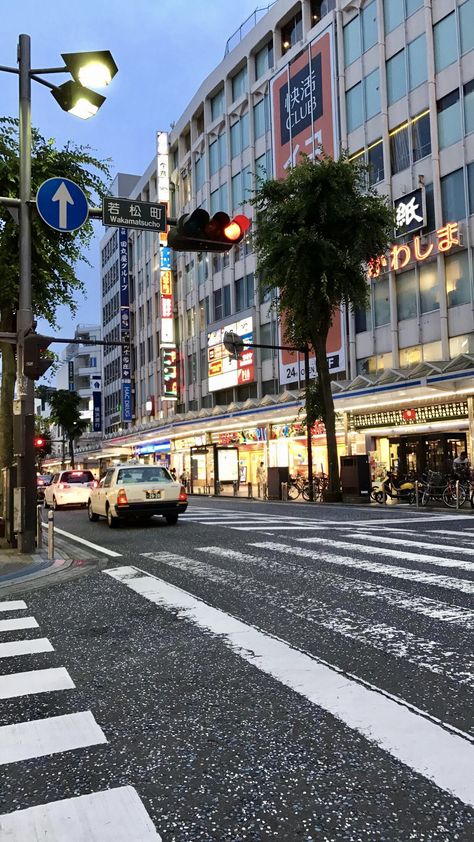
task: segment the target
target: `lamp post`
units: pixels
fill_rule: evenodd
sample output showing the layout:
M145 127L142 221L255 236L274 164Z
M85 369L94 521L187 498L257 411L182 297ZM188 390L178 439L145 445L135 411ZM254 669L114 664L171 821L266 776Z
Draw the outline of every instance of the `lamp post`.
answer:
M18 68L0 65L0 71L17 74L19 78L19 200L0 196L1 204L19 207L19 296L17 316L17 398L14 404L14 452L17 464L16 492L15 503L17 508L18 548L21 553L32 553L35 547L36 521L36 483L33 439L34 435L34 382L24 376L24 350L25 336L33 329L32 284L31 204L33 200L31 193L31 79L47 87L63 109L83 118L93 116L106 98L83 86L83 81L99 87L110 82L118 70L109 51L97 51L86 53L63 54L64 66L58 67L33 69L31 65L31 40L29 35L20 34L17 54ZM75 80L59 86L53 85L41 76L50 74L70 72Z
M245 348L263 348L275 350L284 350L301 353L304 355L306 402L306 413L308 418L308 388L310 380L309 353L308 344L302 348L294 346L288 346L261 344L251 342L247 343L237 334L232 331L229 331L224 334L223 343L229 354L236 358L242 353ZM308 470L309 496L310 501L314 501L313 474L312 441L311 426L307 422L306 427L307 438Z

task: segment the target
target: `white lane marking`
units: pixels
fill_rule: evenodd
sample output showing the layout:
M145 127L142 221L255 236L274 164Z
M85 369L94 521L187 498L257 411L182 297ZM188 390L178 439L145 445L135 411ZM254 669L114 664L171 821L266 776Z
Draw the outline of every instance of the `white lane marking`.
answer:
M320 525L292 525L282 524L280 525L272 525L272 528L282 531L313 530L312 531L321 529ZM248 532L250 529L256 531L262 531L266 529L267 525L261 525L255 526L253 523L249 522L247 526L233 526L229 527L237 531L244 531Z
M107 548L103 547L71 533L57 527L54 527L54 531L61 535L64 535L72 540L89 547L111 557L121 557L122 554ZM44 529L47 529L47 524L43 523L42 525Z
M407 662L438 675L442 675L464 686L474 687L474 659L465 657L451 648L446 651L439 643L416 635L404 629L391 626L383 622L375 622L372 617L360 616L344 609L336 608L320 599L302 598L280 583L276 586L260 582L254 597L279 611L303 620L305 624L322 628L365 647L369 646L390 656ZM187 572L208 582L224 585L239 594L248 592L250 577L190 558L167 552L147 553L148 557L170 566Z
M0 602L0 612L6 611L23 610L27 608L27 606L25 602L21 600L13 600L9 601L4 601Z
M54 651L54 648L47 638L34 638L32 639L11 641L9 642L0 643L0 658L5 657L13 657L39 653Z
M123 786L103 791L52 802L6 814L0 815L0 837L11 842L27 842L27 840L50 840L50 842L161 842L161 837L156 830L136 790L130 786Z
M474 555L474 549L446 544L439 544L413 540L408 535L405 544L408 547L416 547L422 549L433 549L454 554L470 555ZM363 541L368 541L374 543L378 543L394 545L395 539L387 536L380 536L369 534L365 532L354 531L354 537ZM474 564L473 566L466 569L474 569ZM415 535L421 535L418 531ZM384 548L381 552L387 552Z
M285 561L284 563L265 557L247 554L224 547L217 546L195 547L196 551L210 554L220 558L228 558L246 564L272 569L292 577L296 577L308 582L313 586L317 583L325 587L330 585L349 594L356 593L365 598L371 598L383 601L397 609L410 611L435 620L461 626L467 629L474 629L474 610L426 597L410 594L402 590L338 574L331 570L330 572L309 570L300 565Z
M90 710L7 725L0 727L0 764L5 764L93 745L106 743L107 739Z
M65 668L61 667L34 670L0 676L0 699L5 699L39 693L51 692L61 690L72 689L76 686Z
M0 620L0 632L5 632L13 630L17 630L31 628L37 628L38 624L34 617L25 617L21 618L14 618L10 619Z
M416 563L457 569L471 572L474 571L474 562L464 561L453 559L445 559L438 556L434 556L397 549L391 549L368 546L364 546L354 541L343 541L324 538L322 546L332 547L338 549L355 550L379 557L384 557L393 558L400 560L415 561ZM319 538L301 538L296 540L306 543L321 543L321 539ZM360 535L354 534L353 537L364 541L366 537L364 534Z
M472 543L474 540L474 533L470 532L466 530L441 530L434 529L429 530L429 534L434 536L437 535L445 535L450 537L454 535L459 541L464 539Z
M474 805L474 746L467 737L437 724L421 712L357 682L322 662L294 648L284 641L262 632L211 606L182 590L133 567L121 567L104 572L154 603L177 612L180 619L185 619L217 636L234 652L248 662L331 714L419 774L467 804Z
M432 522L451 521L455 518L456 520L465 519L473 520L474 516L474 512L471 514L447 514L436 514L424 515L413 512L411 516L405 517L374 518L367 520L354 520L353 525L370 525L375 526L380 524L405 523ZM337 524L339 521L328 521L328 523Z
M312 552L311 550L272 542L260 542L249 545L257 548L268 549L324 563L349 567L358 570L363 570L380 575L412 581L458 591L474 595L474 582L438 574L374 562L363 559L355 559L351 557L322 552Z

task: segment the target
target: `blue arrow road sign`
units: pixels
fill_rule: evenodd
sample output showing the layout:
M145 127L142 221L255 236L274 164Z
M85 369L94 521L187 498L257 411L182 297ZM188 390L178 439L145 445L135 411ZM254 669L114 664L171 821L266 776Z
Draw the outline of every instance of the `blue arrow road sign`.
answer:
M72 181L66 178L55 177L47 180L39 187L36 198L37 210L44 222L53 229L64 232L72 232L81 227L88 218L88 201L82 189Z

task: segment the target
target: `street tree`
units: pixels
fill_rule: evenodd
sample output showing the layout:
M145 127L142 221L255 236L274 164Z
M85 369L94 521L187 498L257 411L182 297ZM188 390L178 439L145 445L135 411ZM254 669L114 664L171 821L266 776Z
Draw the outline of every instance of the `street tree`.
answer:
M80 262L89 263L85 253L93 235L90 221L72 234L61 233L46 226L35 212L32 217L32 283L33 311L36 317L44 317L53 328L57 328L56 313L61 304L69 306L73 315L76 309L76 297L85 287L77 272ZM32 187L33 195L45 179L59 175L75 182L84 190L90 204L97 204L106 191L110 177L109 162L97 159L89 146L76 145L70 141L62 148L57 148L53 139L45 139L36 129L32 130ZM7 207L0 204L0 331L12 332L16 330L16 313L19 295L19 226ZM0 468L11 464L13 455L13 401L15 378L15 349L13 345L0 342L0 351L2 362L2 378L0 398ZM18 120L3 116L0 120L0 196L19 197L19 143Z
M74 442L89 428L89 421L81 417L80 408L80 398L77 392L64 389L54 390L40 385L37 389L37 395L50 405L50 412L49 419L50 423L59 425L62 429L64 435L68 442L71 468L75 469L75 463Z
M394 216L387 199L368 186L368 167L342 155L337 161L324 154L314 161L304 156L300 163L289 171L286 179L261 182L252 201L256 208L256 229L254 240L257 256L257 267L263 290L276 290L276 305L285 325L285 341L303 348L307 343L315 351L317 384L312 384L308 398L311 423L321 417L326 429L329 481L327 499L339 499L340 485L336 435L336 420L326 348L329 329L341 306L365 308L368 300L367 263L386 252L393 234Z

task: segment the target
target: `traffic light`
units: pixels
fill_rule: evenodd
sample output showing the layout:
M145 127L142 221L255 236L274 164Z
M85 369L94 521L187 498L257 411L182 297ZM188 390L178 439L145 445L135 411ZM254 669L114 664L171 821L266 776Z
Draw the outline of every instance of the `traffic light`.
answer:
M36 436L34 440L34 445L36 449L41 449L44 447L45 443L45 439L41 436Z
M53 339L35 333L31 333L24 337L24 359L23 370L24 374L27 378L35 380L43 376L53 363L54 359L48 355L47 350Z
M211 218L205 209L197 209L191 213L180 217L176 226L169 229L168 236L168 245L176 251L207 252L227 252L235 245L241 242L250 225L250 220L244 215L238 215L232 219L225 212L218 212Z

